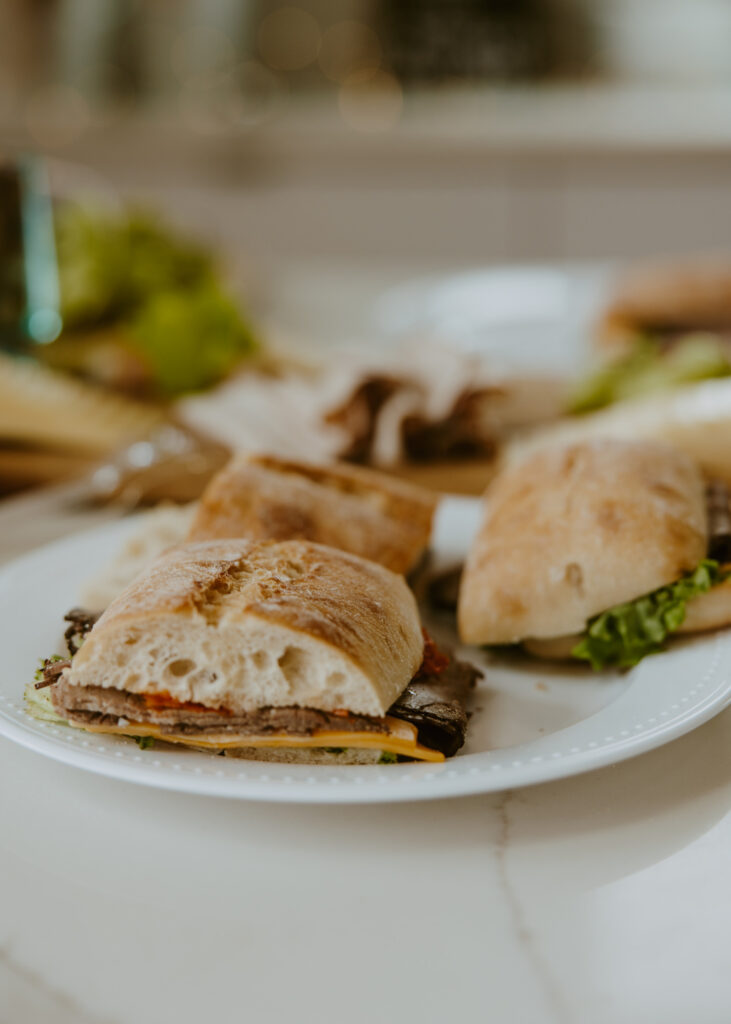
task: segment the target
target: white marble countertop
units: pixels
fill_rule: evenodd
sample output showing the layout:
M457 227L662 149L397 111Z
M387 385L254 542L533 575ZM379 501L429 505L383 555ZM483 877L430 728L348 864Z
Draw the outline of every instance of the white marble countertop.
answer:
M731 890L731 709L695 732L649 755L581 777L499 795L420 804L338 807L272 806L182 795L125 784L64 767L0 739L0 1021L4 1024L199 1024L204 1020L256 1020L258 1024L398 1021L413 1024L490 1020L496 1024L726 1024L731 1016L730 926ZM68 492L5 503L0 509L0 560L90 520L67 507Z

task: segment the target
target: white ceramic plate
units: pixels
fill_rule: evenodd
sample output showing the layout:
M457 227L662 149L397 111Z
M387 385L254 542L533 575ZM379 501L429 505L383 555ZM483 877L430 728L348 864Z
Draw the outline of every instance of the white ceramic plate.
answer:
M584 668L548 667L519 656L499 658L473 650L462 652L485 666L486 676L476 693L468 743L460 754L442 764L412 764L340 768L247 762L161 745L141 751L132 740L87 734L80 730L37 721L23 711L23 685L31 678L41 656L61 649L61 617L75 602L83 579L112 556L122 540L137 524L128 520L56 543L11 564L0 573L2 672L0 680L0 733L48 757L98 773L148 785L218 796L293 802L369 802L435 798L505 789L576 774L639 754L683 734L716 714L731 701L731 631L675 643L668 652L647 659L629 674L595 677ZM463 556L478 521L478 503L472 499L446 499L440 508L434 539L438 559L447 564ZM437 639L449 640L453 629L447 621L427 622Z
M477 268L453 274L440 274L415 280L393 287L380 296L371 312L376 335L395 341L407 338L430 338L468 351L488 354L493 367L505 370L575 374L588 357L587 338L607 296L612 273L609 265L590 266L530 265Z

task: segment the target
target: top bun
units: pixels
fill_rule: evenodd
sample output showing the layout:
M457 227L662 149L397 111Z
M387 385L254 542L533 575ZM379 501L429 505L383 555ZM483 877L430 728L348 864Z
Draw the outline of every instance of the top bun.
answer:
M383 716L414 675L423 658L423 640L417 604L404 579L379 565L331 548L302 541L256 543L242 539L188 544L169 550L112 602L92 630L64 675L71 685L108 687L139 694L166 693L176 699L241 713L265 706L298 706L330 711L342 709L366 715Z
M498 476L489 490L483 523L468 558L459 594L458 617L461 638L468 643L509 644L525 639L558 637L581 632L589 618L619 603L629 601L672 582L698 565L708 551L704 482L696 463L665 444L600 439L539 452Z
M236 457L211 481L202 498L188 537L192 541L240 537L258 540L304 539L344 550L379 563L397 573L406 573L419 561L429 541L436 497L422 489L377 472L348 465L319 466L263 455L244 454Z
M727 328L731 323L731 262L724 258L701 257L682 263L658 263L638 267L627 273L619 280L610 306L606 311L600 327L600 339L609 344L628 333L635 334L643 330L715 330Z

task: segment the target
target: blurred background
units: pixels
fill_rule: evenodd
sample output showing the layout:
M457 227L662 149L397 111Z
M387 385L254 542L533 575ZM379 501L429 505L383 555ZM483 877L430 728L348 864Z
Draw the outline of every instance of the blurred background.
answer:
M389 288L420 275L509 263L599 263L726 249L731 245L731 5L723 0L312 0L5 0L0 7L0 138L4 157L11 161L33 154L47 159L29 175L47 176L53 196L99 211L142 210L141 219L101 232L78 216L57 237L60 255L72 268L64 283L64 343L49 362L145 397L170 398L214 384L241 358L282 339L332 345L368 338L375 331L373 311ZM104 328L104 357L89 357L66 332L84 328L86 338ZM145 370L109 332L121 320L145 356ZM214 321L222 345L201 355L196 346ZM5 216L6 248L21 229Z
M723 0L304 0L296 4L257 0L5 0L0 9L0 116L4 151L38 151L87 166L128 196L152 201L183 226L241 252L257 274L319 260L390 261L425 266L504 260L619 258L727 244L731 233L729 150L731 143L731 6Z

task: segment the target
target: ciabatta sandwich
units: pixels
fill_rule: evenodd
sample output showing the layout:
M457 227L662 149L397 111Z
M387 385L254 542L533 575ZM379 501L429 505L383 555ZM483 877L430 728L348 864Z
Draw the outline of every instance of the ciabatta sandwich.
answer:
M614 295L598 326L597 339L602 365L574 387L569 403L571 412L585 412L623 400L668 390L703 380L731 375L731 262L726 258L702 257L679 262L656 263L626 271L615 285Z
M731 445L727 442L731 434L731 378L698 382L670 392L626 400L588 415L562 421L540 432L515 439L504 450L501 468L513 467L537 451L584 442L590 439L613 438L625 440L656 440L670 444L692 458L707 477L722 479L731 487Z
M652 336L667 347L694 332L710 332L728 341L731 334L731 261L726 257L703 256L677 261L657 262L627 270L616 284L613 296L601 322L600 338L605 345L612 347L627 347L639 335Z
M202 497L188 535L190 541L243 537L255 540L279 540L302 539L328 545L377 562L398 573L406 573L418 563L428 544L437 497L422 489L377 472L343 464L321 466L264 455L244 454L236 457L212 480Z
M69 663L47 664L46 678L56 712L70 724L90 731L153 739L252 758L359 762L401 757L437 761L462 746L467 719L463 701L477 674L471 667L435 655L425 644L415 599L401 576L356 556L305 541L269 542L227 540L186 544L165 553L105 610Z
M436 497L431 493L378 472L337 464L326 466L296 462L272 456L246 454L237 456L213 478L200 501L182 507L163 505L140 516L140 529L127 540L112 561L95 572L83 588L81 599L84 607L97 613L107 607L134 578L165 550L182 542L244 537L256 540L306 539L345 550L384 564L395 571L405 573L417 566L429 541Z
M731 624L731 587L722 564L728 553L731 525L726 488L712 487L710 507L706 483L695 462L672 448L658 443L594 440L539 452L498 477L488 492L483 523L467 561L459 592L458 615L460 633L464 642L495 645L521 643L539 656L587 659L595 669L611 665L627 667L661 648L668 634L706 629Z

